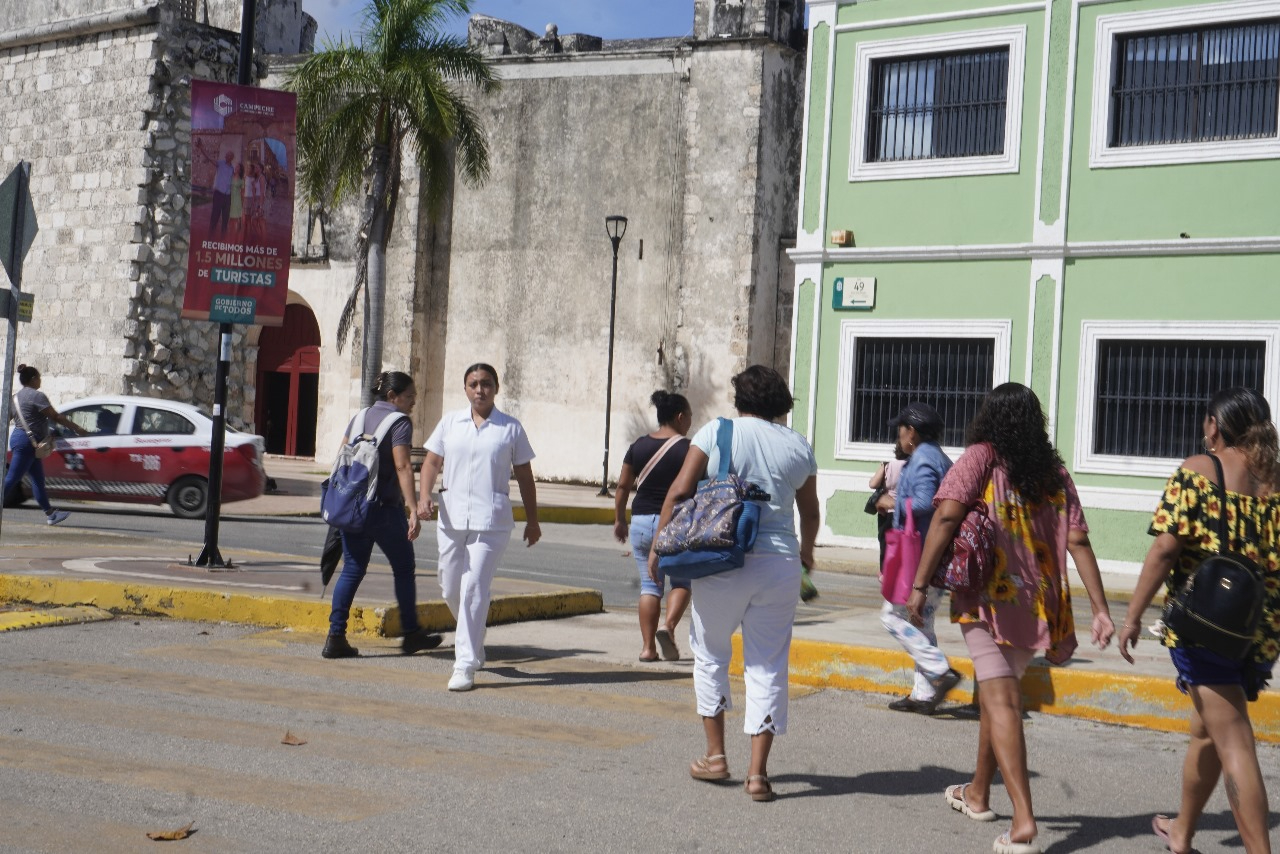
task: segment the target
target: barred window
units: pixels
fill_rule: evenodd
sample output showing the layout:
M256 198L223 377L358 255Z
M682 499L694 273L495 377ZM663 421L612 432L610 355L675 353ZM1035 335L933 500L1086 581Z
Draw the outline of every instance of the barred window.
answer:
M1277 136L1277 109L1280 102L1280 18L1195 28L1126 34L1115 39L1110 136L1108 145L1118 147L1269 138Z
M180 19L196 20L197 16L197 0L176 0L177 10L177 14Z
M866 136L866 162L886 162L999 155L1004 153L1009 81L1009 48L1001 47L953 53L890 58L872 61L870 72L870 106Z
M934 405L944 421L945 429L941 444L950 447L963 447L965 429L976 414L983 398L994 385L995 341L989 338L916 338L859 336L856 341L850 400L849 441L879 443L894 440L887 423L908 403L918 401Z
M1093 451L1098 454L1181 459L1199 452L1204 405L1210 396L1223 388L1241 386L1263 391L1266 348L1265 341L1170 341L1113 339L1099 341L1093 439Z

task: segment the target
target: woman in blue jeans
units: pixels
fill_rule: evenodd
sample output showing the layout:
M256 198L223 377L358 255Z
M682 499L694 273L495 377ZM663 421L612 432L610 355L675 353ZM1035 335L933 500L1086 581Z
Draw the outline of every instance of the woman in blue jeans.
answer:
M648 557L660 512L668 490L682 467L689 445L686 437L692 423L692 413L687 399L682 395L658 390L649 398L657 411L659 425L657 430L639 438L632 444L625 455L616 490L614 535L619 542L630 542L640 576L641 592L638 609L642 644L639 660L645 662L657 661L660 655L667 660L678 660L680 653L674 641L676 628L689 603L691 584L687 581L672 581L667 603L667 619L660 629L659 620L665 578L651 579L648 570ZM634 487L635 492L629 533L626 518L626 502Z
M14 397L11 405L18 408L10 414L14 424L10 439L12 454L3 484L3 497L7 503L12 490L18 489L23 478L30 475L32 496L45 513L47 525L56 525L68 518L69 512L53 509L46 494L43 461L35 456L35 443L49 437L50 422L56 422L81 435L88 435L87 431L56 411L40 388L42 382L41 373L35 368L24 364L18 366L18 376L22 387Z
M369 509L365 529L359 533L342 533L344 565L333 595L329 634L321 654L326 658L344 658L357 656L359 651L347 642L346 632L350 609L359 585L366 573L374 545L378 546L390 562L403 633L402 652L406 655L439 646L442 637L419 628L416 607L415 557L412 543L420 532L410 456L412 425L408 416L416 402L416 389L411 378L402 372L383 372L374 387L375 404L364 412L364 425L349 424L344 438L344 444L353 432L372 435L387 417L396 419L378 448L379 458L377 500Z

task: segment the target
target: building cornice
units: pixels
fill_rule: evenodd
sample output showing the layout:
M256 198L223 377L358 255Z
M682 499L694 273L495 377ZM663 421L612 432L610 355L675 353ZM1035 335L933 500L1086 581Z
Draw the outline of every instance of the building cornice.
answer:
M160 3L154 2L143 7L84 16L4 33L0 33L0 51L43 43L156 24L160 18Z
M825 248L821 250L793 249L787 253L794 263L842 263L941 260L968 261L1103 258L1280 254L1280 236L1260 237L1117 241L1074 241L1063 244L1012 243L1008 244L909 246L862 248Z

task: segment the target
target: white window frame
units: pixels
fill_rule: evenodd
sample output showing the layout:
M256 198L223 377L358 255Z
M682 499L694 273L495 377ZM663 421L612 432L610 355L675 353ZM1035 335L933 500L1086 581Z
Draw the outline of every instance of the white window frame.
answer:
M1108 146L1111 123L1111 90L1115 72L1115 41L1118 35L1191 26L1206 26L1255 19L1280 16L1280 0L1241 0L1234 2L1203 6L1187 6L1153 11L1099 15L1096 24L1091 136L1089 159L1090 169L1252 160L1280 158L1280 127L1276 137L1269 139L1207 141L1188 143L1119 147Z
M1265 371L1263 392L1268 401L1280 401L1280 322L1112 321L1086 321L1082 323L1073 471L1080 473L1167 477L1183 460L1174 458L1137 457L1094 453L1094 418L1096 411L1098 346L1100 341L1132 339L1168 341L1187 340L1262 341L1265 345Z
M1026 26L1013 26L930 36L859 42L855 51L853 88L854 96L849 173L849 181L889 180L1015 173L1019 171L1025 68ZM866 134L870 111L870 69L873 61L924 54L949 53L1007 46L1009 53L1005 138L1003 154L974 157L953 157L907 161L869 162L865 160Z
M1012 321L1005 319L979 319L861 320L851 319L841 321L835 442L835 458L842 460L884 460L891 441L886 423L886 440L881 442L857 442L849 440L853 377L855 373L856 344L859 338L980 338L993 340L993 387L1009 381ZM954 459L962 452L964 448L944 447L944 451Z

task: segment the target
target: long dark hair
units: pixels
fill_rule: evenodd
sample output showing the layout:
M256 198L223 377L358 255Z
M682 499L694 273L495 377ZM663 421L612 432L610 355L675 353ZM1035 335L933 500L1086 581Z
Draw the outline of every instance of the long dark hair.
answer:
M374 385L373 392L375 399L383 401L388 400L391 395L399 395L415 383L408 374L397 371L386 371L379 375Z
M1280 444L1271 416L1270 406L1262 395L1255 390L1241 387L1234 387L1219 391L1208 401L1207 414L1215 419L1219 431L1227 446L1235 447L1244 454L1250 473L1263 487L1267 496L1280 485Z
M678 416L691 410L688 400L683 395L676 393L670 393L663 390L657 390L651 395L650 402L656 409L659 426L672 426Z
M1039 399L1031 389L1019 383L1009 382L997 387L987 394L975 418L967 427L966 445L988 442L993 446L997 459L1004 467L1011 483L1025 503L1040 503L1059 493L1065 486L1062 470L1063 461L1048 437L1046 419Z

